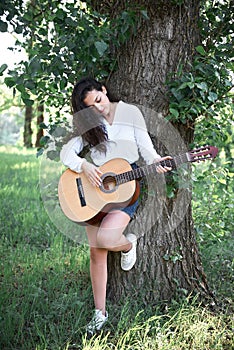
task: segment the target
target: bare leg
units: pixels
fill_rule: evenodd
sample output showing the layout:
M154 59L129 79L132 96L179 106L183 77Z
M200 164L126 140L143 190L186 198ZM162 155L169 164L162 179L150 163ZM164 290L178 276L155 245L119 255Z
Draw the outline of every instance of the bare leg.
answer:
M110 251L122 251L131 249L131 244L126 238L123 233L129 222L131 218L127 214L119 210L115 210L107 214L102 221L96 235L95 240L93 236L91 245L97 247L106 249Z
M107 273L107 258L108 250L117 251L127 250L131 249L132 244L126 239L123 233L130 220L129 216L125 213L116 210L108 214L102 221L99 227L91 226L86 227L87 234L90 246L90 273L93 292L95 308L101 310L104 315L106 311L106 295Z
M90 247L90 273L93 293L95 308L101 310L102 310L103 315L105 315L106 309L106 295L107 273L107 255L108 251L106 249Z

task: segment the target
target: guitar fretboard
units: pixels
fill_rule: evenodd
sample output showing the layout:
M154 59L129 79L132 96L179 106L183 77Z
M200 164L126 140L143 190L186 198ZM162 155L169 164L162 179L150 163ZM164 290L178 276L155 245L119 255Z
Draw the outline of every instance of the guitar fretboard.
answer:
M191 161L188 155L188 153L184 153L176 156L171 159L164 160L148 165L140 167L120 174L115 175L116 183L117 185L125 183L134 180L136 180L143 177L157 172L157 167L160 165L164 167L170 167L174 169L181 164Z

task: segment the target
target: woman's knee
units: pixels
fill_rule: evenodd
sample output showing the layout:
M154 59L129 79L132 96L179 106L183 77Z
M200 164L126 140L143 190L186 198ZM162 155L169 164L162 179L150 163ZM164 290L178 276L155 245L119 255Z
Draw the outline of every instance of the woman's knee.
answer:
M90 247L90 259L92 262L93 263L98 264L102 263L106 263L107 259L107 255L108 251L107 250L95 247Z
M108 250L110 247L110 240L105 236L107 235L98 234L97 237L97 244L99 249L104 249Z

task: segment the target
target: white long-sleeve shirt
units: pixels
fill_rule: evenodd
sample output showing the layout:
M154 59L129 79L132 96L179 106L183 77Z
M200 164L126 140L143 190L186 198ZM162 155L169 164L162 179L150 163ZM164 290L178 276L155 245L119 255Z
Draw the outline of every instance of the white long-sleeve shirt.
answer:
M108 135L108 141L105 143L107 148L106 152L101 152L94 147L90 148L90 157L95 165L100 166L111 159L118 158L122 158L126 160L131 164L135 162L139 159L139 152L147 164L151 164L153 160L161 157L156 151L149 136L143 116L140 110L136 106L120 101L117 105L112 126L103 117L103 121ZM66 144L62 147L60 154L60 158L64 165L76 172L82 172L81 166L84 160L85 159L78 156L78 155L82 150L85 145L81 136L73 138Z

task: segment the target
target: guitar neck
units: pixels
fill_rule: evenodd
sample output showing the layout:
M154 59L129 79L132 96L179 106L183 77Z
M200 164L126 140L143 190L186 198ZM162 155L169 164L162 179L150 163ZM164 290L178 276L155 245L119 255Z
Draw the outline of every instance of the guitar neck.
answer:
M136 180L145 176L149 175L153 173L155 174L159 165L161 165L164 167L170 167L173 169L182 164L188 162L190 162L190 159L188 153L184 153L173 157L172 159L163 160L152 164L143 166L117 175L115 176L117 184L121 184L134 180Z

